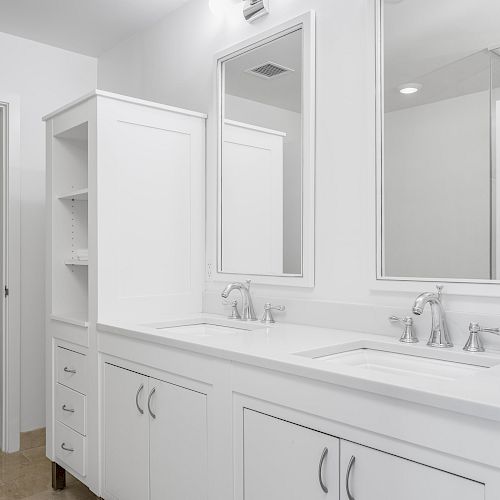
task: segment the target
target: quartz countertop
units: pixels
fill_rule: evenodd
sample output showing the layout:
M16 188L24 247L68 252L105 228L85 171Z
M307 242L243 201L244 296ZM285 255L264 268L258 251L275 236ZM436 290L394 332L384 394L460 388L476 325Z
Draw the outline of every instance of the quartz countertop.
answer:
M277 371L358 390L491 420L500 421L500 351L476 353L464 352L460 345L448 349L430 348L422 342L418 344L401 344L397 338L378 335L292 324L278 323L268 326L260 322L245 322L208 314L197 314L170 318L146 324L136 324L132 322L110 321L97 324L98 331L115 334L249 365ZM456 378L418 376L405 370L373 371L346 364L330 363L326 356L352 350L365 348L485 367Z

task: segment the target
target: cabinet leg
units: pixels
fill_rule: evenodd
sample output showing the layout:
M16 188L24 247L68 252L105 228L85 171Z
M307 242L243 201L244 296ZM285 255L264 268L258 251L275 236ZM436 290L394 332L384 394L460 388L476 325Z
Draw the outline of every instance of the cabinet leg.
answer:
M64 468L58 464L52 461L52 488L55 490L63 490L66 486L66 472Z

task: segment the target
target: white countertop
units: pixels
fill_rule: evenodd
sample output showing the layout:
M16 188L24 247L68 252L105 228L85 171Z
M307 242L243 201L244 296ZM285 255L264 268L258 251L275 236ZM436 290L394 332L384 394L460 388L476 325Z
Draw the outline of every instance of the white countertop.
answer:
M198 314L168 319L161 322L144 325L115 321L98 324L98 330L211 356L286 373L380 395L435 407L477 417L500 421L500 352L472 353L464 352L459 345L450 349L430 348L423 343L410 345L399 343L398 338L313 327L305 325L275 324L268 327L259 322L244 322L207 314ZM317 357L360 348L369 348L487 367L455 379L420 377L402 372L400 377L393 372L368 372L356 366L339 365ZM251 328L251 331L235 330L231 328ZM207 322L216 323L221 326L209 326Z

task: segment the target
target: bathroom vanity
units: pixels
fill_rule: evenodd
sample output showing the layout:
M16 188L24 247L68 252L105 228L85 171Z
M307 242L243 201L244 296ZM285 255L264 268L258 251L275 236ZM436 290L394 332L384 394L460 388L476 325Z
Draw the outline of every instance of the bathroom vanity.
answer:
M270 326L207 315L144 325L117 323L98 325L100 388L102 496L107 499L163 498L166 493L177 499L334 499L359 500L384 499L495 500L500 490L500 451L492 444L497 440L500 426L499 355L465 353L461 349L439 350L420 345L403 345L393 338L295 325Z

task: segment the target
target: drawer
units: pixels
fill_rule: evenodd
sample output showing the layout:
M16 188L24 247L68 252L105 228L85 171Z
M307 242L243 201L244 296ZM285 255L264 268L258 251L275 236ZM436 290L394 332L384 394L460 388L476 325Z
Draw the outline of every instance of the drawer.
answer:
M77 392L58 383L57 382L55 392L55 415L57 420L83 435L86 435L86 397L78 392Z
M82 476L86 476L86 438L76 432L60 422L55 422L55 438L54 442L55 448L55 454L59 462L61 462L65 464Z
M56 349L56 381L61 384L73 389L83 394L87 394L87 359L85 355L58 346Z

